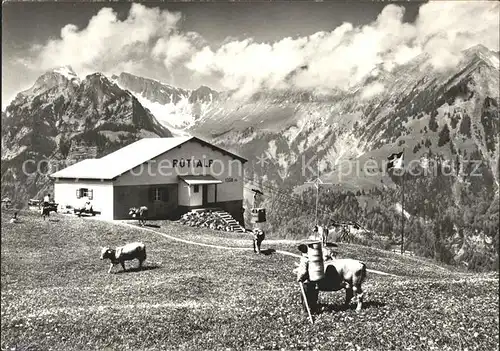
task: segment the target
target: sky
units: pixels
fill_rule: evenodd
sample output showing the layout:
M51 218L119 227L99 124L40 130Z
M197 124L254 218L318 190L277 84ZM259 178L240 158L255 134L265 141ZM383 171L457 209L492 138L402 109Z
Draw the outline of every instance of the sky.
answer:
M499 3L483 1L444 1L427 3L409 2L394 3L380 2L335 1L331 2L181 3L39 3L15 2L2 4L2 109L17 93L30 87L41 73L69 64L80 77L98 71L109 75L127 72L159 80L178 87L191 88L206 85L218 90L235 89L245 96L263 88L293 88L320 90L349 89L377 67L389 70L425 53L434 69L445 69L458 63L461 51L480 43L495 51L499 51Z

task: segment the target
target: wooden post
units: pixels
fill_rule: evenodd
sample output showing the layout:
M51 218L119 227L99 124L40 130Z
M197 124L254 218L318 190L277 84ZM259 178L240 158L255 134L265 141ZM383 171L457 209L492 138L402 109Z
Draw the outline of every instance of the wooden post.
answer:
M401 255L404 255L404 230L405 218L404 199L405 201L404 194L405 175L404 160L404 147L402 156L403 160L403 164L402 187L402 195L401 208L402 206L401 213L402 218L401 229Z
M402 185L402 201L401 208L402 206L401 213L402 217L401 220L402 221L401 226L401 247L400 251L402 256L404 253L404 230L405 218L404 199L404 185L405 181L404 178L404 174L403 172Z
M302 296L304 300L305 305L307 310L309 319L312 325L313 323L314 325L314 321L311 314L310 309L303 285L303 283L301 282L299 282L299 286L301 290Z

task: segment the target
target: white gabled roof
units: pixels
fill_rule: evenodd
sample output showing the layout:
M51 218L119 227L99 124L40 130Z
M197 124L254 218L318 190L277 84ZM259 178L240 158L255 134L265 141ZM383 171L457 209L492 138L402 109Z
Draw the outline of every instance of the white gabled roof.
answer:
M56 178L70 178L93 179L98 179L94 177L96 170L100 169L99 159L86 159L54 173L49 176Z
M216 149L231 156L239 159L246 163L246 159L213 145L195 137L170 137L168 138L146 138L139 140L120 149L99 159L88 159L56 172L50 175L51 178L88 179L110 180L170 150L183 144L188 141L193 140L203 144L207 144Z
M181 179L189 185L206 184L218 184L222 183L222 181L217 179L211 175L187 175L185 176L179 176L180 180Z
M171 137L169 138L145 138L137 141L99 159L103 169L109 170L111 176L109 180L124 173L184 143L190 139L190 137Z

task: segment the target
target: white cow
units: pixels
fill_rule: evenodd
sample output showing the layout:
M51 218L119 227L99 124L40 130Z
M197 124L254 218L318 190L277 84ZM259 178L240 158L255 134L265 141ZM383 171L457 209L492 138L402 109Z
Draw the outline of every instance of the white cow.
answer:
M141 268L143 263L146 259L146 248L144 244L139 242L131 243L118 247L115 249L111 249L108 247L103 247L101 251L101 260L106 259L110 259L111 263L108 273L111 273L112 268L117 264L121 264L124 271L126 270L124 262L136 259L138 259L139 263L139 268Z

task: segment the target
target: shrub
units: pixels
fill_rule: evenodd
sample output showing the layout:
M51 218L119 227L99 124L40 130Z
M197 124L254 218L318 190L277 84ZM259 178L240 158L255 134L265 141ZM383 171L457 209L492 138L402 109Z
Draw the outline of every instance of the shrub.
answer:
M439 137L438 146L442 146L449 142L450 140L450 132L447 124L445 124L443 128L439 134Z
M429 123L429 129L434 132L436 132L437 131L439 126L436 120L437 112L438 111L433 111L430 116Z

